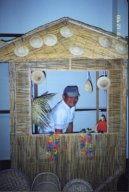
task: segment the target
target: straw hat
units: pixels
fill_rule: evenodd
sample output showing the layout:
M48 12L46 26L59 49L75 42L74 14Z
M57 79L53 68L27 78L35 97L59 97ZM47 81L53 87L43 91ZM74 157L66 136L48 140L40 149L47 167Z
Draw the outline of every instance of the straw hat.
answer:
M16 47L14 51L15 55L20 56L18 57L23 57L27 55L28 55L29 51L29 50L26 46L22 45L20 45Z
M100 76L102 77L99 77L97 81L97 85L99 89L107 90L109 87L111 83L109 78L105 76Z
M44 39L44 44L48 46L54 46L57 42L57 37L56 36L52 34L49 34L45 36Z
M67 26L65 26L60 29L60 33L63 37L68 38L72 36L73 34L73 32L71 28Z
M32 37L29 41L30 41L30 45L34 48L39 48L43 46L43 39L42 38L38 36L36 36Z
M99 36L99 43L102 47L107 48L111 46L111 42L109 38L105 36L101 36L100 38Z
M126 54L128 52L128 48L126 44L122 43L117 43L115 46L116 51L121 54Z
M69 49L69 50L72 54L76 56L80 56L84 53L84 49L80 47L75 45L76 46L71 46Z
M43 72L39 70L35 71L34 71L31 76L32 81L37 84L39 84L43 82L46 77L46 76L45 72Z

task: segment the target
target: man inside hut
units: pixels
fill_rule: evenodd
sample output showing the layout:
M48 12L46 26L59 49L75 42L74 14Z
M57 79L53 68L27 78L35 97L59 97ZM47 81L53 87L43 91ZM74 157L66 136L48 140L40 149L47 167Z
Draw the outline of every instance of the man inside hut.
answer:
M62 100L55 105L55 106L52 110L50 114L50 119L49 128L48 126L45 130L45 133L51 133L49 132L60 133L72 133L73 131L73 122L75 111L75 107L78 101L78 97L80 96L78 88L78 86L74 86L69 86L65 87L62 97Z

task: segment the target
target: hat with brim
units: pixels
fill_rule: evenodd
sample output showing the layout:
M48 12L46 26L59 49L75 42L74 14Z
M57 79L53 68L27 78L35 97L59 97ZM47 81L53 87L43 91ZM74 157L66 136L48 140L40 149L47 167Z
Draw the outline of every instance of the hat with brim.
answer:
M46 77L46 75L44 71L37 70L33 72L31 76L32 81L37 84L41 84L44 80Z
M20 45L16 47L14 51L15 55L20 56L18 57L23 57L28 55L29 51L28 47L27 47L23 45Z
M67 94L69 97L73 97L80 96L79 91L77 86L69 86L65 87L63 94L63 95Z
M97 85L99 89L107 90L109 87L111 83L110 79L109 78L105 76L100 76L102 77L99 77L97 81Z

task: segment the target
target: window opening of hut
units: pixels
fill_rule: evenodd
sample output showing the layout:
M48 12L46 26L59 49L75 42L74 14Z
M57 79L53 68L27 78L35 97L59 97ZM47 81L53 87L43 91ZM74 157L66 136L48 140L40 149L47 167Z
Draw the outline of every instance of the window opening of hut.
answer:
M97 131L96 127L98 123L101 119L101 116L105 116L107 123L108 121L108 116L107 112L108 98L109 87L106 83L107 89L100 88L97 84L99 78L105 76L103 77L108 77L109 73L110 72L102 70L96 71L92 71L94 70L89 71L85 70L81 71L68 71L46 70L31 70L31 86L32 116L32 134L44 134L44 131L39 131L45 129L45 127L49 125L48 115L51 110L62 98L63 91L66 86L71 85L77 85L79 89L80 94L78 102L76 106L75 115L73 123L74 128L73 131L75 133L85 132L89 131L93 133ZM106 82L101 82L105 85Z

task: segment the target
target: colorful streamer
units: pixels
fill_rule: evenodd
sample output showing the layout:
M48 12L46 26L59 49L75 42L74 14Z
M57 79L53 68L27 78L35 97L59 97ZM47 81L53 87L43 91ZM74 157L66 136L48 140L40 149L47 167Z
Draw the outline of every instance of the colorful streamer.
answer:
M80 143L81 155L84 157L88 156L92 156L94 151L92 141L92 134L90 133L81 133L80 136Z
M49 135L48 140L48 147L47 145L48 151L48 158L49 160L53 160L57 159L59 147L60 145L60 141L59 134L56 133L54 134Z

